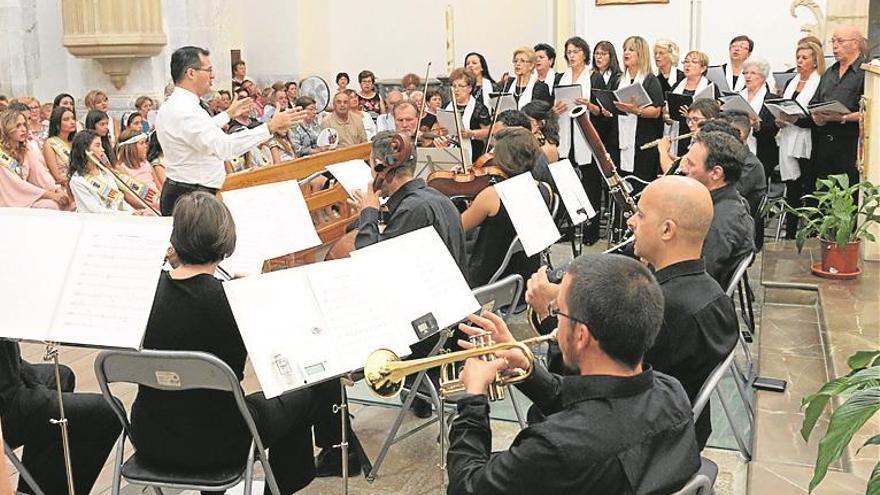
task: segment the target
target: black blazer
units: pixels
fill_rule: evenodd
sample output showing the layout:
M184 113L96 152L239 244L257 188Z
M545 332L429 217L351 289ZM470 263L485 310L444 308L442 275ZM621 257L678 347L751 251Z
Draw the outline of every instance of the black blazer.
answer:
M545 82L537 81L532 90L531 101L540 100L546 101L548 103L552 106L554 103L554 99L550 92L549 88ZM507 92L515 92L513 87L516 81L516 77L512 77L504 86L502 91ZM518 103L518 98L515 94L515 98Z
M610 149L619 148L618 127L617 116L606 117L601 114L595 115L591 115L591 120L606 148ZM621 73L613 74L609 77L608 83L605 82L603 75L597 72L593 72L590 77L592 89L615 90L619 87ZM591 97L591 103L597 104L596 98Z
M656 75L657 79L660 84L662 91L663 96L665 102L665 94L672 91L674 89L674 85L671 86L666 78L661 76L659 72ZM682 80L685 79L685 75L683 71L676 68L675 70L677 74L676 85Z
M752 131L756 140L756 155L762 163L767 174L768 169L771 173L779 161L779 151L776 136L779 130L775 122L775 118L772 114L763 104L759 116L761 123L760 131ZM768 87L768 92L766 93L765 100L779 98L781 97L770 92Z

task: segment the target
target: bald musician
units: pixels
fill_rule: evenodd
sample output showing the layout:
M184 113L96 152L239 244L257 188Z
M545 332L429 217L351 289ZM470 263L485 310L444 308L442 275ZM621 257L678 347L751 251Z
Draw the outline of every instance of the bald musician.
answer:
M522 430L507 451L492 454L487 387L508 367L524 368L529 364L519 350L499 351L495 360L468 359L461 376L467 394L457 400L458 414L451 427L448 457L449 494L556 494L585 493L608 494L640 493L671 493L681 488L701 465L694 434L691 407L681 385L673 378L655 370L643 361L644 354L655 338L663 320L663 293L648 269L635 260L620 255L601 254L580 256L569 265L553 307L559 318L558 339L565 364L576 373L570 376L553 375L540 365L519 386L547 419ZM470 320L481 328L462 325L463 331L472 334L485 329L498 342L514 341L502 319L487 311L481 317L472 316Z
M663 325L644 359L656 369L679 379L692 403L713 370L731 351L737 343L738 322L733 303L719 284L706 273L705 263L701 256L704 240L713 219L713 204L709 191L696 180L678 176L666 176L656 180L646 187L639 202L639 211L626 222L635 236L634 253L655 269L654 274L663 291L665 301ZM695 426L698 445L703 449L712 431L708 404Z
M159 141L163 149L166 169L166 180L162 190L161 213L169 217L178 198L194 191L203 191L215 194L224 184L226 173L223 162L237 157L305 118L306 111L291 111L276 112L266 124L232 134L225 134L221 128L231 120L244 116L250 111L252 104L249 98L235 100L227 110L212 118L199 104L199 98L210 92L214 74L209 51L200 47L186 46L175 50L171 58L170 69L175 88L158 112L156 127Z

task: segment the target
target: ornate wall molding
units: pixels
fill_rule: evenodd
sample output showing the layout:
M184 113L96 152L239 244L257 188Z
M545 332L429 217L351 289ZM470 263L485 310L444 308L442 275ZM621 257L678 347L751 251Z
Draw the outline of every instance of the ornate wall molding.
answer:
M790 7L790 15L795 18L798 18L797 9L802 6L810 11L817 23L806 23L801 26L801 32L806 34L815 36L821 40L824 40L825 26L825 17L820 6L813 0L793 0Z
M62 15L64 31L63 44L73 56L84 58L89 58L98 61L117 89L121 89L125 84L133 63L136 59L152 57L160 53L167 40L162 27L162 9L161 0L62 0Z

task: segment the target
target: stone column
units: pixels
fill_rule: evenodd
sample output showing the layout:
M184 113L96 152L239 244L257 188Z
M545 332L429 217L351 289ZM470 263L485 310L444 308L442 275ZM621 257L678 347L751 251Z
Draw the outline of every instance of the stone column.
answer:
M864 100L865 116L863 165L864 169L863 179L871 182L876 185L880 183L880 59L875 59L869 64L862 64L866 72ZM862 242L862 257L866 260L880 260L880 242L867 242ZM880 225L875 225L870 230L880 241Z
M36 0L2 0L0 4L0 93L19 96L34 93L33 81L39 74L39 45L36 14Z
M76 57L95 59L100 63L103 70L117 89L121 89L125 84L135 59L151 57L160 53L167 41L162 26L162 6L160 0L66 0L61 3L64 32L63 45Z
M834 31L841 26L849 25L853 25L859 28L867 36L868 20L868 0L828 0L827 11L825 19L825 28L824 39L827 44L826 49L826 53L830 53L831 42L830 41Z

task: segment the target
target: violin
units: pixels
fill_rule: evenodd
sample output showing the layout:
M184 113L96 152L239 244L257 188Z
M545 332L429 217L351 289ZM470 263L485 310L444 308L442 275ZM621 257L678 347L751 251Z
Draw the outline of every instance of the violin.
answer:
M472 167L460 170L437 171L430 174L427 181L428 185L436 189L447 196L458 196L472 199L484 189L509 177L508 172L501 166L494 164L494 154L486 153L480 157Z

